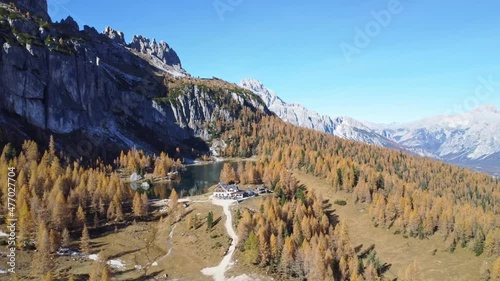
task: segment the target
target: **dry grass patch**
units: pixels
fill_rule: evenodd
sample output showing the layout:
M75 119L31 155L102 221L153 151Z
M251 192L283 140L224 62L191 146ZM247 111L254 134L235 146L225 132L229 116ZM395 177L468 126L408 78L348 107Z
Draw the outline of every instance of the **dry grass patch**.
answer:
M97 254L101 252L110 260L119 260L125 266L121 268L112 268L112 280L150 280L155 277L159 280L175 279L184 280L209 280L200 272L203 268L217 265L230 245L230 239L224 226L225 218L221 207L212 205L209 201L200 203L190 203L188 208L182 210L188 214L179 222L171 226L168 216L161 221L139 222L99 235L91 232L91 254ZM69 275L75 276L77 280L87 280L94 262L86 257L54 256L55 268L53 272L56 279L67 280ZM22 280L29 280L32 253L25 251L18 251L17 267ZM187 216L198 214L200 223L198 229L189 229ZM209 211L213 212L216 223L212 230L208 231L205 219ZM76 250L80 246L76 240L71 248ZM0 256L0 262L4 263L5 257ZM203 196L196 199L204 199ZM1 279L6 276L0 275Z

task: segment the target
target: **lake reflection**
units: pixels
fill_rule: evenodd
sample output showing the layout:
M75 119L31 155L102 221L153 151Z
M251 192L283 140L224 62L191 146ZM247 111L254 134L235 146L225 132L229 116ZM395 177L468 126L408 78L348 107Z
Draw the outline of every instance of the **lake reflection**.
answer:
M208 188L218 183L220 178L220 174L224 164L224 162L217 162L203 165L188 166L186 171L181 173L181 177L178 181L160 183L156 183L150 188L147 191L150 198L165 199L169 197L173 187L177 191L180 197L199 195L206 193ZM138 186L131 186L132 188L136 187Z

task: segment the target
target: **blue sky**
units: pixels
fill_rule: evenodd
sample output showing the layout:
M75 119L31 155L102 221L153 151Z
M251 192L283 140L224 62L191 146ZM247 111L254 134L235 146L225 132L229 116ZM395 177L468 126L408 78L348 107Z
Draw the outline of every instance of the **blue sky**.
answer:
M142 1L122 0L49 0L49 12L55 22L71 14L81 26L90 25L101 31L108 25L125 33L128 42L135 33L165 41L179 53L184 68L194 76L208 77L215 76L236 83L243 78L254 78L260 80L288 102L300 103L320 113L333 116L344 115L375 122L409 121L431 115L460 112L479 104L492 104L500 108L500 0L471 1L451 0L320 0L316 1L254 0L200 0L184 1L146 0ZM484 86L480 78L491 81Z

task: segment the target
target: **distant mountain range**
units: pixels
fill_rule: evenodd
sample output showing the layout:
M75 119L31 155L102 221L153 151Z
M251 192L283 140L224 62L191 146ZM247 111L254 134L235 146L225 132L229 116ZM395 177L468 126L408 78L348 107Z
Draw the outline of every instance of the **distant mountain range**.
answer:
M407 123L379 124L364 122L348 117L332 117L319 114L301 105L288 103L282 100L278 95L258 81L253 79L246 79L241 81L240 86L248 89L261 96L268 108L285 121L299 126L313 129L334 135L343 138L405 151L418 155L432 158L494 175L500 177L500 111L493 106L484 106L462 114L437 116L426 118L418 121Z

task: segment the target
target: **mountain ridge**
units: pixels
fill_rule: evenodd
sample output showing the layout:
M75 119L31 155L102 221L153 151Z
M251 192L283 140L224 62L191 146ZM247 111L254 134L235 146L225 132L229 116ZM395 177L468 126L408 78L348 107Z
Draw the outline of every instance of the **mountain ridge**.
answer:
M240 86L249 89L260 95L270 110L277 114L280 118L288 122L299 126L317 130L347 139L362 141L366 143L395 148L396 144L380 135L370 131L368 127L364 126L361 122L349 117L338 117L333 119L325 115L321 115L298 104L290 104L285 102L271 90L267 89L260 81L253 79L245 79L240 82Z
M443 161L500 176L500 139L497 134L500 130L500 111L491 105L482 106L461 114L433 116L412 122L404 123L380 124L364 122L348 117L332 117L321 115L298 104L286 103L273 91L266 88L260 81L253 79L244 79L240 82L241 86L253 91L261 96L271 111L275 112L280 118L292 124L320 131L343 138L377 145L389 148L402 150L410 153Z
M28 138L47 144L52 134L58 146L75 152L74 158L86 157L95 159L100 150L111 153L108 158L113 159L120 151L134 145L149 152L165 151L175 153L177 146L188 154L193 150L209 151L206 141L212 137L212 124L218 120L231 122L240 117L239 112L245 108L260 114L271 114L261 103L258 97L230 83L215 79L195 79L184 70L177 54L166 42L147 39L142 36L134 36L130 44L126 44L123 33L108 27L100 34L95 28L84 25L83 29L70 17L55 23L47 16L47 7L35 1L16 0L12 6L1 0L0 5L0 89L0 144L11 142L18 145Z

